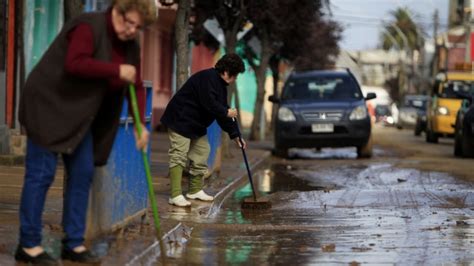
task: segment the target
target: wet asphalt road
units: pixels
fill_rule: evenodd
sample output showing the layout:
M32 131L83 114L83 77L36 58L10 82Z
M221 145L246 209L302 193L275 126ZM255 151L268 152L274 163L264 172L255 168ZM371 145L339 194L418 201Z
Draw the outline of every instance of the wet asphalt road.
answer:
M376 146L374 158L357 160L355 149L324 149L320 152L312 150L295 150L293 160L283 160L275 157L253 174L261 197L270 200L273 206L270 210L258 212L242 212L240 206L243 199L252 194L248 183L228 196L220 208L213 208L211 213L176 209L171 218L183 222L186 230L167 243L167 265L305 265L364 264L381 265L385 264L414 265L474 265L474 159L461 159L453 157L453 140L441 139L439 144L426 144L423 137L414 137L411 131L382 128L376 128L374 132ZM115 239L117 251L133 253L134 260L111 259L102 265L158 265L163 264L158 255L159 249L154 240L154 229L150 226L131 229L138 231L130 235L149 235L148 241L143 241L143 237ZM95 246L95 251L103 255L107 254L110 247L105 238ZM59 250L58 235L55 242L47 244ZM60 193L58 189L50 193ZM4 245L3 249L13 249Z
M398 166L401 159L396 150L377 147L374 158L367 160L357 160L353 149L323 150L319 152L303 150L296 151L296 159L286 160L275 158L254 175L260 196L272 202L272 208L267 211L242 212L239 204L252 193L248 184L229 196L219 211L208 217L197 217L193 214L177 213L176 218L190 227L188 237L182 239L169 252L167 262L175 265L194 264L217 265L272 265L277 264L294 265L325 264L375 264L426 265L455 264L472 265L474 261L474 191L472 182L452 175L448 172L430 171ZM391 134L404 134L393 130ZM156 261L150 264L161 264Z

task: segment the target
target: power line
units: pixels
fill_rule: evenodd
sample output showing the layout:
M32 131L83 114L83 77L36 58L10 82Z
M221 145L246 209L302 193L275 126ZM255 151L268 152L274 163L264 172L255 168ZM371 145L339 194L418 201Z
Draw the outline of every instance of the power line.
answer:
M335 17L334 20L336 21L348 23L353 24L361 24L379 26L385 26L384 24L388 23L390 22L382 19L374 20L367 20L355 18L347 17L338 17L340 18ZM421 23L416 24L427 30L430 29L434 28L436 26L432 23L428 24ZM440 27L444 29L448 28L446 24L439 24Z
M354 10L352 10L341 8L331 2L331 6L341 11L350 13L352 15L363 16L367 16L367 14L366 13L362 13L354 12ZM430 20L431 18L431 16L416 12L413 12L411 10L407 8L407 11L412 14L413 13L413 18L422 18L425 20Z
M357 20L370 22L371 21L375 22L384 21L384 19L379 18L375 17L365 16L352 15L348 14L340 14L332 13L335 15L332 17L336 18L340 17L344 18L353 19L357 19ZM426 26L433 27L433 22L431 21L417 21L413 20L414 23L417 24ZM446 27L449 25L440 23L439 25L444 26L442 27Z
M331 0L330 4L331 10L333 17L338 17L342 16L355 18L363 20L380 20L380 17L376 17L365 14L358 12L354 12L354 10L345 9L335 4ZM427 15L421 14L409 9L408 7L399 7L405 9L406 9L412 21L417 24L431 29L434 27L432 17ZM447 23L440 23L440 27L441 26L445 28L449 28ZM434 10L433 13L434 15Z

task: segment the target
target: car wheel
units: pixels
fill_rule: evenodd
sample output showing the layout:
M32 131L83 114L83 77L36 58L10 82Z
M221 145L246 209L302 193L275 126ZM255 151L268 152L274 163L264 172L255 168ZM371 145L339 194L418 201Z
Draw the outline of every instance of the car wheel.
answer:
M426 142L431 143L438 143L438 135L430 130L428 129L427 128L426 135Z
M454 151L454 155L458 157L462 157L463 156L462 141L462 135L461 131L459 118L457 117L455 125L455 136Z
M414 130L414 135L416 136L420 136L422 131L421 124L419 123L417 123Z
M373 149L373 144L372 135L371 135L368 140L366 144L362 146L357 147L357 157L360 158L368 158L372 157Z
M456 133L455 138L454 151L454 155L458 157L459 157L463 156L462 143L461 137L460 137L458 133Z
M468 138L464 137L462 137L461 140L461 155L464 157L474 157L474 148L469 142Z
M277 146L274 151L274 155L281 158L288 158L288 148L283 147L279 147Z
M288 147L285 146L278 136L278 134L275 134L274 143L273 155L283 158L288 158Z

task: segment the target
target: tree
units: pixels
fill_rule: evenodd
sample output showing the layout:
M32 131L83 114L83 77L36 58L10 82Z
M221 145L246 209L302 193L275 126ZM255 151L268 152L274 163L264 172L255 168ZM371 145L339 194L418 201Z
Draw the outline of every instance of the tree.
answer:
M176 17L175 28L175 38L177 58L176 70L177 74L176 77L176 86L178 89L182 87L188 78L189 76L189 70L188 72L189 64L188 56L189 54L189 43L188 34L189 22L190 4L190 0L178 0L178 8Z
M249 18L252 22L254 28L252 32L259 40L261 49L260 51L254 51L248 46L244 47L245 55L256 76L257 89L256 93L257 95L254 107L254 116L251 127L250 136L249 138L254 140L259 139L260 128L265 125L260 124L260 118L262 114L262 108L264 99L266 74L270 59L278 48L278 43L282 37L281 33L284 26L278 18L282 14L278 14L280 10L279 5L280 1L275 1L266 0L262 1L252 1L249 5Z
M339 48L338 43L341 38L341 27L336 22L332 21L317 20L312 23L311 22L309 35L304 43L300 46L300 50L305 51L297 55L294 60L295 70L300 71L315 69L325 69L334 67L334 63L339 53Z
M279 0L273 1L267 0L250 1L248 8L248 17L254 25L253 33L260 41L261 50L259 54L247 47L245 54L256 75L257 85L257 94L254 111L254 117L251 129L250 139L259 139L260 128L266 126L260 124L264 99L266 74L268 67L272 70L274 78L274 94L276 94L276 84L278 80L278 65L280 60L284 58L292 62L298 70L321 68L331 66L339 51L337 43L340 38L340 27L334 22L323 20L321 11L322 5L320 1L308 0Z
M425 34L422 28L416 24L410 14L410 11L406 8L399 8L389 13L393 16L391 21L385 23L384 30L381 36L381 41L383 49L388 50L395 47L395 46L400 47L404 46L404 37L405 35L408 47L404 47L413 50L419 50L423 47L424 43L424 39L423 37ZM390 33L394 38L392 38L386 34L386 32ZM394 43L395 40L398 43Z
M404 63L400 61L400 85L399 90L406 88L406 81L408 84L408 90L420 90L423 86L427 87L427 83L422 81L424 80L422 70L424 58L424 36L426 35L422 27L418 26L413 19L410 11L406 8L399 8L389 13L392 17L391 21L385 22L384 28L380 38L382 48L386 50L394 48L400 49L402 46L411 60L411 69L406 73L405 67Z
M197 21L197 27L202 24L208 19L215 18L218 22L220 27L224 33L226 53L235 53L237 44L237 34L244 26L247 20L247 1L243 0L195 0L195 9ZM235 86L231 86L228 100L230 101L234 95L233 95L236 91ZM238 108L238 97L236 97L236 104Z

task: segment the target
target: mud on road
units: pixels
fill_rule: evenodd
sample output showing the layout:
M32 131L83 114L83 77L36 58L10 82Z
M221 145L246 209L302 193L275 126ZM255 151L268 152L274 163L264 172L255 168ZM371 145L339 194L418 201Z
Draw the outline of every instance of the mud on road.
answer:
M212 217L181 214L176 217L192 228L192 233L176 254L169 254L173 264L206 263L223 265L256 264L310 264L339 263L355 265L362 264L398 264L407 265L452 263L459 264L474 262L474 210L473 159L458 159L452 156L452 140L442 140L439 145L425 143L423 138L413 136L411 131L401 131L391 128L376 128L374 132L376 148L374 159L357 160L353 149L324 150L320 152L297 150L296 159L286 160L275 158L263 169L255 173L256 185L261 195L273 203L272 209L264 212L242 212L239 207L242 199L251 195L250 186L246 185L230 195L218 213Z

